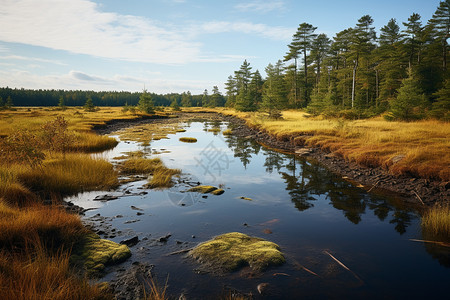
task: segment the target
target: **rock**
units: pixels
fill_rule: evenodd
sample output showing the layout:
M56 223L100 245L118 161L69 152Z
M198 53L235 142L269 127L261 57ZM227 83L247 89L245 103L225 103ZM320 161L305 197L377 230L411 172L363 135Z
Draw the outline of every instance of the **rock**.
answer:
M393 164L394 162L394 164L399 162L400 161L405 158L405 155L398 155L394 156L391 160Z
M129 220L125 222L124 223L124 224L128 224L135 223L141 220L137 219L134 219L136 220Z
M166 235L159 238L158 237L158 242L160 242L164 243L168 241L168 240L171 236L170 232L169 234Z
M236 232L232 232L218 236L213 239L200 244L188 253L189 255L197 260L210 270L215 271L227 272L234 271L244 266L249 265L254 271L261 271L272 265L279 265L284 263L285 259L278 245L260 238L255 237L251 237L242 233Z
M257 290L259 294L264 294L267 289L269 285L269 283L260 283L259 285L258 283Z
M311 152L311 150L307 148L300 148L295 150L295 154L302 156L305 156L310 154Z
M132 205L131 207L130 205L131 209L141 211L143 211L143 209L137 207Z
M116 196L107 194L103 195L100 195L94 198L93 201L109 201L118 199L120 197Z
M246 197L242 196L239 198L245 200L249 201L253 201L253 199L251 198Z
M123 244L128 246L131 247L135 245L140 241L138 237L139 236L134 236L133 238L127 239L120 242L120 244Z

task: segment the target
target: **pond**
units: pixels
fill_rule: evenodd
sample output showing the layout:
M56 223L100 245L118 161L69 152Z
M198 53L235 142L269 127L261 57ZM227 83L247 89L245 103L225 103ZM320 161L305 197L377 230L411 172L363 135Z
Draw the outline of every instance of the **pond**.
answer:
M116 148L102 155L113 161L124 152L141 150L151 157L160 157L168 167L182 169L182 174L174 187L164 190L143 189L146 179L124 184L117 190L118 199L104 202L92 200L102 192L81 194L68 200L85 208L95 208L86 212L85 220L110 229L104 236L116 242L138 235L140 242L131 247L133 257L119 267L126 270L133 262L146 262L155 266L153 270L161 284L168 280L168 293L173 296L185 295L187 299L199 299L223 297L234 291L253 296L253 299L339 299L384 298L391 299L428 297L431 293L435 298L447 296L450 276L450 251L445 247L417 242L410 239L422 239L419 214L411 207L404 206L394 197L370 193L331 173L321 165L300 157L275 151L262 146L249 139L238 138L232 135L223 135L221 131L234 125L217 121L194 121L181 124L186 131L168 135L169 139L156 140L145 146L135 141L121 141ZM201 271L197 262L182 254L168 254L190 248L217 235L235 231L262 238L277 243L286 257L285 265L270 268L259 274L247 268L225 275L216 275ZM185 191L195 182L224 188L225 193L221 195L204 195ZM195 137L197 143L182 143L179 137ZM262 283L269 283L261 296L256 287ZM110 273L105 280L113 279L116 273Z

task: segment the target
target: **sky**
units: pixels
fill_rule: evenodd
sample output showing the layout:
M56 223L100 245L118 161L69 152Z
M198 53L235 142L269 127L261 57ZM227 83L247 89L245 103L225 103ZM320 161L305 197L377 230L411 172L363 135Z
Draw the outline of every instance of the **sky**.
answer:
M249 62L253 72L258 69L264 77L264 67L283 58L299 23L307 22L317 27L316 33L325 33L331 38L339 31L355 26L360 17L367 14L372 16L377 31L394 17L400 25L413 13L420 13L424 25L429 20L439 4L439 0L243 0L214 1L208 0L0 0L0 87L35 89L54 89L108 91L141 91L145 88L150 92L162 94L189 91L198 95L205 89L211 91L213 86L218 86L221 92L229 75L233 75L245 59Z

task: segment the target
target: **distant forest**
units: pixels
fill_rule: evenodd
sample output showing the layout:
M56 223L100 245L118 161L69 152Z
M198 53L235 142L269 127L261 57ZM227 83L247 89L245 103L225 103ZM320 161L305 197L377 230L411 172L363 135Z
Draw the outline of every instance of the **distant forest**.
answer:
M140 98L143 94L142 92L110 91L104 91L100 92L75 90L76 91L56 90L41 90L19 89L7 88L0 88L0 106L5 105L9 98L14 106L56 106L61 103L61 98L65 106L81 106L85 105L86 101L90 98L95 106L124 106L126 105L133 106L138 104ZM170 106L174 100L180 105L187 106L223 106L225 102L224 98L218 91L217 86L212 89L217 94L208 95L207 89L202 95L193 95L189 92L164 94L164 95L149 93L155 106ZM211 100L215 100L214 103L209 104Z
M370 15L362 16L353 27L342 30L331 39L325 34L316 34L317 27L307 23L301 23L294 34L283 58L265 68L266 78L263 78L257 69L253 72L249 62L245 60L239 69L229 76L225 86L226 91L224 97L215 85L210 96L206 89L202 95L193 95L189 92L178 94L150 94L154 105L159 106L205 106L209 107L226 106L242 111L266 111L275 116L283 109L295 109L302 108L313 114L349 118L361 118L384 114L386 119L412 120L431 117L450 121L450 79L448 67L450 28L450 0L441 1L432 18L424 25L419 14L414 13L404 22L402 30L396 19L392 19L377 33L372 25L374 21ZM68 106L83 106L90 97L95 106L127 106L137 105L143 93L46 90L33 90L0 88L0 106L8 107L12 103L18 106L53 106L63 103Z

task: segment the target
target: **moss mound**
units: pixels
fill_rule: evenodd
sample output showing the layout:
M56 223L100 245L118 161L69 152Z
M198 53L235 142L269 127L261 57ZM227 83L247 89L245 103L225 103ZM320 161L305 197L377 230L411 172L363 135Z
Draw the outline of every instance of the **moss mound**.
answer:
M179 138L179 141L187 143L196 143L197 141L197 139L192 137L183 137Z
M89 275L93 276L100 275L105 268L106 265L111 264L119 263L125 260L131 256L131 252L127 246L125 245L118 244L110 240L102 239L96 234L88 234L77 248L71 258L72 263L79 265L83 265Z
M276 244L257 237L253 237L237 232L233 232L218 236L211 240L200 244L188 253L205 266L210 268L214 271L218 271L227 272L234 271L244 266L248 266L257 271L262 271L270 266L283 264L286 260L280 251L280 247Z
M200 193L205 194L209 193L215 195L220 195L224 193L224 190L213 186L204 185L200 185L189 189L188 192L196 192Z

